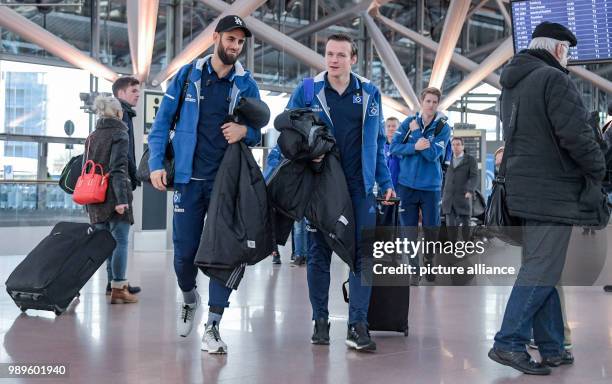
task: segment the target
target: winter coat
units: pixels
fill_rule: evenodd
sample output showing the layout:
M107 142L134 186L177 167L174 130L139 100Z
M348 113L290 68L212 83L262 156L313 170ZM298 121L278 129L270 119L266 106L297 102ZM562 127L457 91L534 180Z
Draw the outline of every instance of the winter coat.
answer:
M503 69L500 80L502 86L501 111L506 146L504 154L506 165L505 181L507 197L507 205L511 215L522 218L575 225L589 225L598 223L597 208L601 201L601 183L605 170L604 156L595 138L593 130L587 123L589 115L583 103L581 95L567 72L551 54L543 50L524 50L517 54Z
M107 222L113 218L118 217L133 224L132 201L132 191L128 171L129 141L127 128L121 120L113 118L100 118L96 124L96 128L88 137L85 150L84 161L91 160L102 165L104 173L108 173L110 177L104 203L86 205L87 210L92 224ZM122 215L115 213L115 205L130 204L129 209Z
M227 287L236 289L242 277L246 265L253 265L267 257L273 250L273 230L265 182L260 169L247 145L241 141L227 147L214 182L206 221L194 263L208 276L223 281Z
M465 152L463 158L459 164L454 168L452 159L446 172L442 197L442 213L446 215L451 213L453 207L456 215L472 215L472 199L466 199L465 195L468 191L474 196L479 180L478 169L476 159Z
M274 156L272 160L280 163L269 167L267 183L270 201L274 209L274 231L277 244L284 245L288 238L294 221L301 221L303 217L307 218L310 225L323 233L325 239L330 248L353 269L355 253L355 222L352 204L341 163L339 154L335 148L335 140L324 123L319 121L314 112L303 110L285 111L275 120L275 128L281 132L277 147L282 156ZM311 160L325 153L323 161L317 164Z
M136 113L130 104L120 99L119 98L123 111L123 116L122 120L126 125L128 129L129 143L128 170L128 174L130 179L132 191L142 184L136 177L137 168L135 156L135 149L134 134L133 119L136 115Z

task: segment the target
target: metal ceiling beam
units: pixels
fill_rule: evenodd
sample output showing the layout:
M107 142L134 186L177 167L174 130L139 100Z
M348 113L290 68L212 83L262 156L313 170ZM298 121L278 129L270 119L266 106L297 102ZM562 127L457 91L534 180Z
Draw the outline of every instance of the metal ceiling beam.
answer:
M112 70L81 51L75 47L36 24L32 22L18 13L5 6L0 6L0 26L9 30L20 36L26 40L39 46L54 55L77 67L88 71L96 77L100 77L114 82L119 76Z
M574 74L584 80L592 84L597 88L612 95L612 82L590 71L583 67L579 66L569 66L567 69Z
M435 87L441 89L446 74L451 60L452 55L456 46L471 3L471 0L455 0L450 2L448 10L446 14L438 51L433 66L429 86Z
M468 13L466 17L466 20L468 20L485 5L489 0L481 0L481 2L471 9Z
M253 17L249 16L244 19L249 28L257 38L275 47L279 50L290 54L310 67L320 71L325 70L325 58L308 47L290 38L284 34ZM406 115L410 114L410 109L393 98L383 95L381 101ZM202 0L208 6L221 13L228 8L228 4L220 0Z
M416 32L405 27L398 23L379 14L375 15L383 24L416 43L431 51L436 52L439 48L439 44L432 40ZM464 71L469 72L476 70L479 66L479 64L457 53L453 53L451 57L451 63ZM499 89L501 89L499 82L499 76L491 72L485 79L485 82Z
M488 53L492 51L497 48L500 44L502 44L505 39L506 38L501 38L503 39L496 40L485 44L471 50L465 55L466 58L471 59L472 59L477 56Z
M409 108L414 111L420 109L420 102L402 66L388 41L372 19L370 15L364 13L361 18L365 23L374 45L383 64L391 79Z
M496 0L497 3L500 11L506 23L506 25L510 26L512 25L511 18L502 0Z
M501 66L514 55L512 37L509 37L488 57L482 62L478 68L470 73L464 80L451 90L451 92L441 102L439 106L439 110L445 110L453 104L453 103L480 83L486 76L494 71Z
M141 82L145 82L149 74L152 59L159 4L159 0L133 0L127 2L127 25L133 71L135 75Z
M223 17L227 15L234 14L244 18L248 16L260 6L266 2L266 0L236 0L232 5L228 4L222 1L217 1L222 4L223 9L220 15L184 48L154 79L152 83L155 87L170 77L183 65L193 60L214 44L213 39L213 33L218 21ZM209 1L202 0L203 3L210 6Z

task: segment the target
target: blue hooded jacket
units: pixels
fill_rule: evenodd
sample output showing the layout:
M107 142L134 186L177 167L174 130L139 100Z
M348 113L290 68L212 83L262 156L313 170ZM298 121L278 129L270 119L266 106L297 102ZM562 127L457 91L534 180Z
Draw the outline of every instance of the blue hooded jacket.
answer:
M439 119L444 116L437 112L435 118L425 131L424 128L422 118L418 112L416 115L408 117L400 126L394 136L391 145L391 154L401 157L400 165L399 180L399 184L416 190L433 191L441 191L443 175L442 176L441 160L445 157L450 138L451 130L447 122L438 135L434 137L435 129ZM424 150L419 151L415 150L415 145L418 140L423 137L429 139L431 143L430 147ZM406 144L401 144L409 129L409 125L415 118L422 129L418 129L411 133Z
M192 176L192 169L197 139L201 79L203 66L212 55L208 55L182 67L170 82L154 121L153 126L148 138L148 143L150 150L149 166L151 171L163 169L163 160L168 139L170 127L176 112L184 81L190 66L192 66L187 92L180 113L180 118L176 125L175 133L172 143L175 155L175 183L188 183ZM241 97L253 97L260 99L258 87L249 72L237 61L234 65L233 83L228 114L232 114L234 108ZM257 145L261 139L261 132L251 127L247 127L247 133L244 139L245 144L252 146Z
M384 120L381 108L381 96L378 88L367 79L352 73L359 81L363 89L363 99L362 166L365 194L372 194L375 182L383 192L393 187L389 171L384 154L384 146L386 139L384 132ZM320 117L329 127L333 127L325 95L325 71L317 75L314 79L314 97L309 107L318 112ZM307 107L304 97L303 83L302 81L294 91L287 105L287 109L303 108ZM282 158L279 154L273 150L268 157L268 166L264 175L269 176L272 171L280 162Z

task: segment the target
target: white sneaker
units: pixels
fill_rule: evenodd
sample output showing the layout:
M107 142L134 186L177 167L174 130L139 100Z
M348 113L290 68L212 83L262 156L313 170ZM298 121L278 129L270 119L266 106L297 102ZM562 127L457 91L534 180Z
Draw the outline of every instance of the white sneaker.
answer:
M205 325L205 329L204 334L202 340L201 351L208 351L209 354L227 354L227 345L221 340L219 332L218 326L214 321L212 325Z
M194 320L196 312L200 304L201 299L199 295L196 290L196 302L191 304L185 304L184 302L180 308L177 331L181 337L187 337L193 329Z

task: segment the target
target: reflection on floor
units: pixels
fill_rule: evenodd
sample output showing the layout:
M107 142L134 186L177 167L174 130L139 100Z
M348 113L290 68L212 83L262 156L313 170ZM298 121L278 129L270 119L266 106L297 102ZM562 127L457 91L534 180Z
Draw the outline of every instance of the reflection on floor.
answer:
M601 287L570 287L566 289L568 315L573 331L575 366L556 368L550 377L530 377L490 361L486 356L500 323L511 287L417 287L412 289L410 316L410 335L406 338L397 333L373 333L379 349L376 354L362 354L347 350L345 346L347 308L342 299L340 286L346 275L346 269L336 257L332 266L332 287L330 296L331 330L331 345L327 347L310 345L311 326L305 267L291 267L285 254L282 266L272 266L270 259L248 269L240 291L234 294L221 324L221 332L230 349L228 356L212 356L199 351L203 311L198 316L200 327L189 338L178 338L175 332L178 295L170 253L137 253L131 256L129 274L133 283L143 286L139 304L110 306L104 292L106 282L105 271L100 270L84 288L79 302L67 313L57 318L51 312L31 311L22 315L6 293L0 293L0 363L19 362L69 363L70 379L43 382L108 383L370 383L608 383L612 382L612 295L604 293ZM3 257L0 266L0 282L4 282L21 257ZM199 292L207 298L207 277L200 276ZM20 379L12 382L42 382L37 379Z

